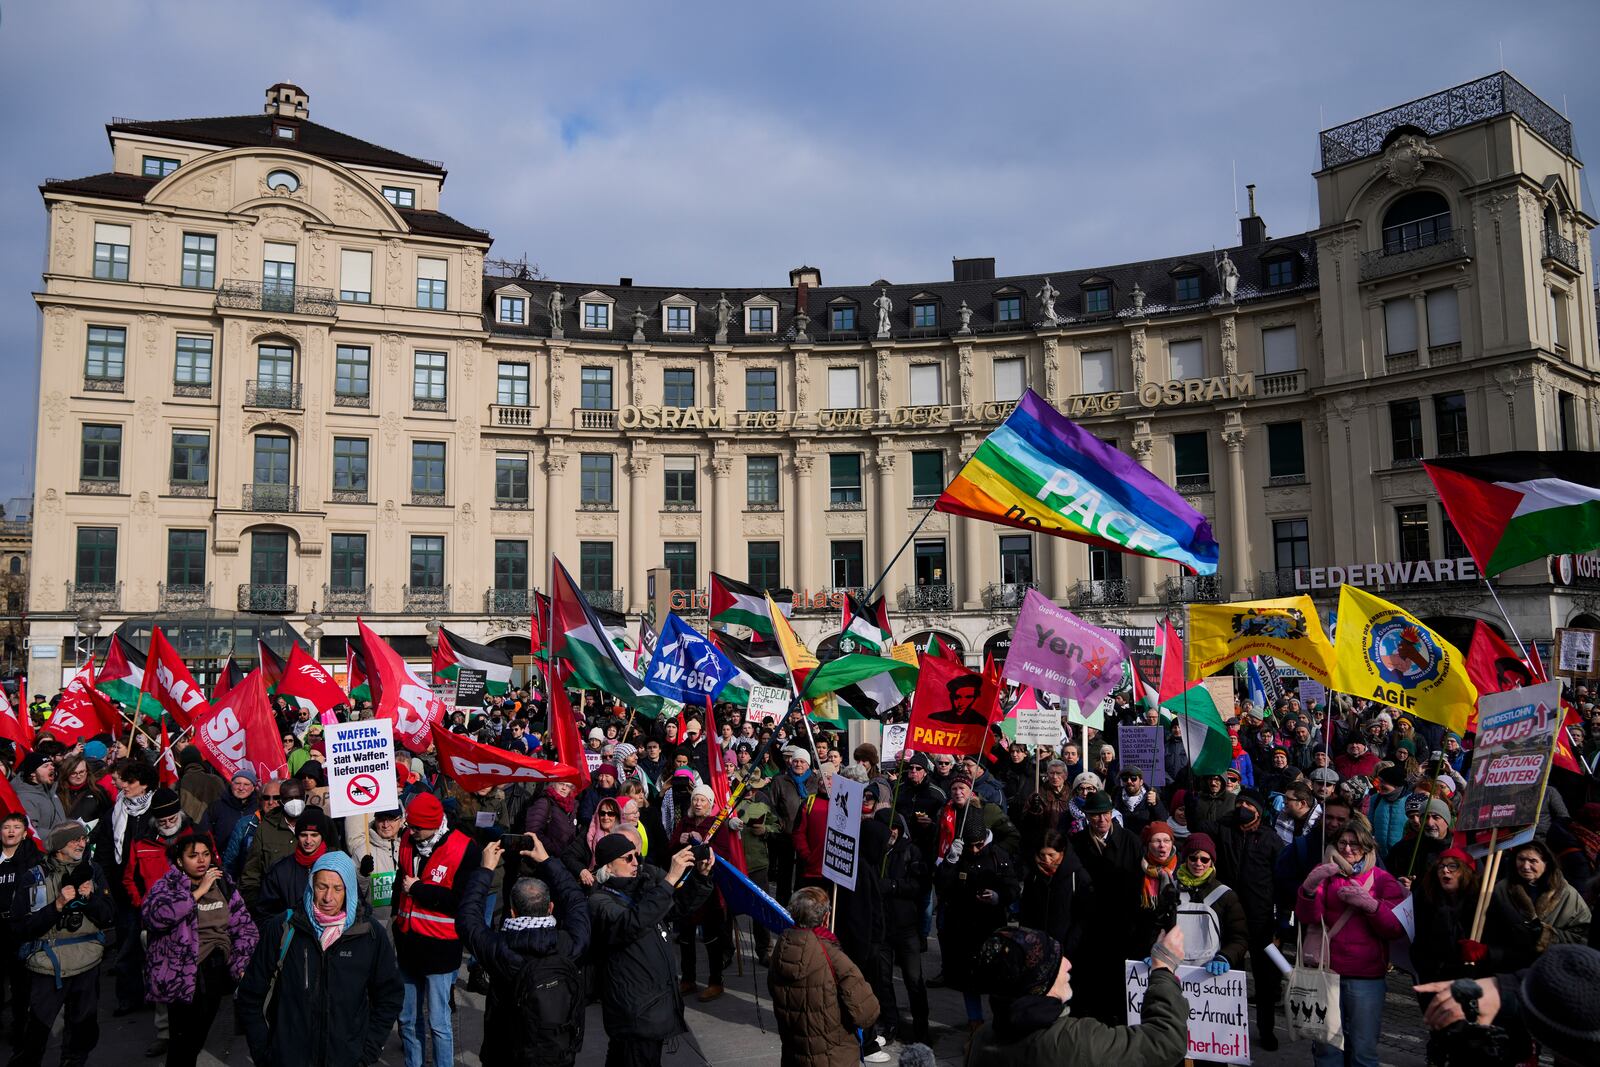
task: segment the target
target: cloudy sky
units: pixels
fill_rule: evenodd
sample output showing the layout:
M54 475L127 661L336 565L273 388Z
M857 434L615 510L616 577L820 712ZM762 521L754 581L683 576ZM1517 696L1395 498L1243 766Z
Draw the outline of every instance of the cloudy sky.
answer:
M0 498L30 492L40 315L28 294L39 286L45 221L37 183L110 169L103 124L114 115L153 119L259 112L266 85L288 79L308 89L312 120L449 166L443 209L497 237L493 256L526 256L553 277L602 282L627 274L641 284L779 286L798 263L820 266L825 284L947 279L951 256L995 255L1001 274L1077 268L1207 249L1236 241L1235 180L1258 184L1258 208L1275 235L1313 227L1317 130L1492 72L1503 65L1574 121L1581 154L1600 143L1600 80L1593 77L1600 4L1527 2L1211 4L1061 0L866 0L772 4L761 0L418 3L408 0L255 3L0 0L0 249L0 377L13 404L0 426Z

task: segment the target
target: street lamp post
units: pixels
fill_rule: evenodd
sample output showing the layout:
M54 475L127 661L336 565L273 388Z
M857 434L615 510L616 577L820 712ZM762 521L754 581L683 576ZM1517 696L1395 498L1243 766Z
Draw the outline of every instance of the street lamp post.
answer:
M93 646L101 627L101 612L91 603L85 603L80 607L75 620L76 628L82 640L78 648L77 665L81 665L83 658L83 644L87 643L89 655L93 655Z
M311 654L313 659L320 660L320 641L323 636L322 624L326 620L317 610L315 602L313 602L312 610L305 618L305 629L304 634L311 647Z

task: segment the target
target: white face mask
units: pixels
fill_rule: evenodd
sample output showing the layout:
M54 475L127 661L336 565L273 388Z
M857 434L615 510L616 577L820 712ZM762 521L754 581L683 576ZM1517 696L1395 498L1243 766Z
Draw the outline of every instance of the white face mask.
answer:
M305 811L306 805L304 800L297 798L285 802L282 806L284 813L292 819L298 818Z

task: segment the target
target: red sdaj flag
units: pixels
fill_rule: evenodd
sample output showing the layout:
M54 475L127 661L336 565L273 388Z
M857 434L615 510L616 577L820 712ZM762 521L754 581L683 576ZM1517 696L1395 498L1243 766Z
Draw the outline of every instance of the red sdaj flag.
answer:
M155 697L167 713L183 728L190 727L194 713L208 705L203 692L176 651L158 628L153 628L143 681L143 691Z
M434 695L430 687L392 647L358 618L358 624L369 685L372 693L376 717L393 721L396 738L414 752L426 751L430 739L430 726L443 718L443 704Z
M177 784L179 777L175 760L169 739L167 723L164 717L161 724L161 733L160 752L157 764L159 785L171 787Z
M328 671L303 648L295 643L277 689L280 695L292 698L324 717L340 704L347 703L348 698Z
M220 669L212 690L211 703L219 700L245 677L245 673L230 652L224 663Z
M521 782L558 781L577 782L577 774L573 767L480 744L465 736L451 733L435 723L431 728L432 741L436 747L441 770L468 792L475 792L484 788Z
M282 776L286 770L286 760L281 739L267 693L263 674L258 667L214 705L207 705L196 713L193 722L195 740L205 757L229 780L241 766L252 766L261 782Z

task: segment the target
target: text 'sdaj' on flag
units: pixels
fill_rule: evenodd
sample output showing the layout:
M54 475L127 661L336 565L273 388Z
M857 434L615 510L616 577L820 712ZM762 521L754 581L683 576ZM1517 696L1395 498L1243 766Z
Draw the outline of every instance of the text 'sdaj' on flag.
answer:
M1425 467L1456 530L1482 573L1487 577L1549 555L1587 552L1600 546L1600 465L1593 452L1517 451L1490 455L1426 461Z
M463 667L483 673L485 677L484 692L492 696L501 696L509 691L514 666L508 654L492 646L474 643L441 626L437 634L437 644L433 655L435 680L441 678L454 681Z
M1308 595L1265 600L1189 606L1187 680L1192 682L1212 675L1222 668L1248 656L1269 655L1293 664L1312 679L1328 686L1332 669L1333 649L1319 621L1315 606Z
M1173 489L1129 457L1070 420L1029 389L1005 422L987 437L946 488L934 507L938 510L1079 541L1117 551L1174 561L1200 575L1216 574L1221 551L1207 519Z
M1383 703L1442 725L1458 734L1464 733L1479 693L1469 677L1462 653L1404 609L1346 583L1341 587L1332 689Z
M1113 633L1092 625L1058 607L1036 589L1027 590L1013 633L1010 649L1001 671L1004 679L1075 702L1083 709L1092 709L1122 684L1128 653L1122 641Z

